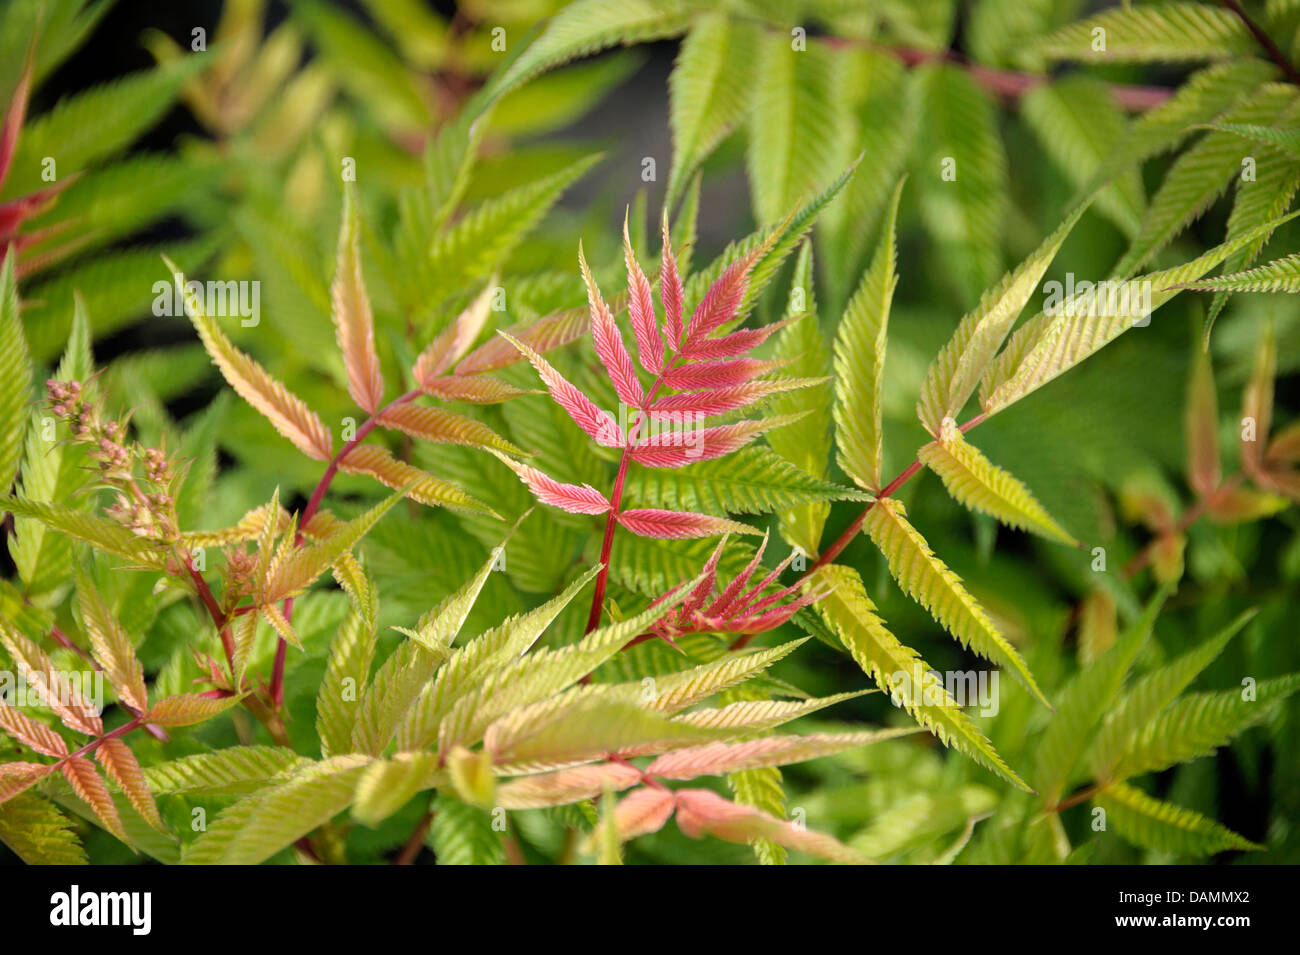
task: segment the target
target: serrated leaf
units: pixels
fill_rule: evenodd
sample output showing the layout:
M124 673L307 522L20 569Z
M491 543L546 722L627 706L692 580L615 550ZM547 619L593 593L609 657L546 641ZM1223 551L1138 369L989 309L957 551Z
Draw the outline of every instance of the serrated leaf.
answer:
M753 26L717 13L709 13L697 19L683 40L669 80L669 123L673 139L673 158L665 202L666 208L673 208L693 173L744 117L749 108L752 77L755 68L759 37Z
M353 817L363 824L375 828L419 793L433 785L438 767L438 755L428 752L398 754L387 760L376 760L367 767L358 780L352 812Z
M928 119L920 125L913 168L921 216L963 301L975 301L1002 270L1001 236L1004 216L1008 205L1007 158L996 124L996 111L988 94L962 69L954 65L920 66L911 108Z
M867 494L813 476L799 469L766 447L749 447L724 458L692 464L680 469L656 469L636 467L630 471L625 489L626 503L678 510L698 511L719 516L732 513L769 513L788 509L798 504L839 500L870 500Z
M355 189L348 182L344 191L343 216L339 235L335 277L331 289L331 315L335 329L337 342L346 368L349 395L365 411L373 415L383 402L384 383L375 346L373 315L362 275L359 216Z
M333 532L321 542L294 548L281 560L278 555L272 565L262 598L263 604L275 604L303 590L353 548L378 521L404 496L404 492L397 492ZM292 540L282 546L292 547Z
M1280 702L1300 688L1300 677L1293 675L1260 682L1254 689L1256 695L1248 699L1245 689L1193 694L1177 700L1140 728L1129 738L1122 754L1111 768L1109 779L1123 780L1139 774L1159 771L1211 753L1218 747L1225 745L1238 733L1275 715Z
M233 746L224 749L177 758L145 768L144 777L150 789L158 795L201 795L222 796L245 795L263 788L297 769L310 764L309 760L281 747L261 746Z
M1075 74L1030 90L1020 101L1021 113L1042 147L1064 176L1080 191L1089 192L1092 177L1123 139L1127 120L1110 96L1105 84L1089 76ZM1133 237L1139 229L1146 204L1146 194L1136 169L1129 169L1117 175L1112 183L1097 195L1096 208L1128 236Z
M1151 201L1141 227L1121 261L1115 266L1114 276L1128 276L1147 263L1225 190L1232 177L1241 173L1242 160L1252 153L1248 141L1228 133L1211 131L1179 157L1170 169ZM1250 122L1263 122L1271 120L1296 99L1295 88L1281 84L1267 84L1225 114L1229 119Z
M869 509L863 527L887 559L891 573L905 592L920 603L931 615L973 652L1009 668L1017 679L1045 706L1050 706L1025 662L1015 648L998 629L981 606L966 590L960 578L935 555L926 541L907 520L903 504L893 499L880 499Z
M788 36L776 32L761 34L755 54L755 78L746 165L757 219L766 225L780 220L791 207L827 184L850 156L851 117L847 102L832 93L844 58L832 48L819 48L812 52L793 49Z
M88 544L96 549L122 557L141 565L161 569L163 559L155 543L137 537L124 527L104 518L84 513L62 505L11 497L3 500L2 508L14 515L38 520L47 527L74 540Z
M309 457L328 462L332 454L332 438L319 417L306 404L266 371L260 364L234 346L212 317L205 313L197 297L187 288L185 292L185 309L211 358L233 389ZM183 275L173 262L164 258L179 287L184 283Z
M897 282L896 219L903 184L901 180L895 190L875 257L848 306L837 330L835 345L835 370L836 376L834 413L839 464L858 485L874 492L880 489L882 461L882 408L884 363L890 307Z
M1147 641L1168 593L1164 589L1148 604L1139 620L1108 650L1071 679L1057 696L1056 714L1039 741L1035 753L1035 780L1046 805L1053 806L1073 779L1072 772L1092 738L1102 716L1112 704L1135 658Z
M691 6L679 0L579 0L564 8L549 22L544 32L515 59L482 93L479 102L485 107L540 73L581 56L588 55L618 44L629 45L672 36L683 31L689 22Z
M1070 546L1077 546L1077 542L1056 523L1021 482L1009 473L993 464L975 447L966 441L959 431L951 430L946 437L923 446L917 457L940 477L949 493L963 505L987 514L1012 527L1031 531Z
M1035 44L1037 53L1052 59L1113 61L1118 62L1178 62L1211 60L1254 53L1254 40L1241 21L1231 11L1208 3L1163 2L1149 5L1111 9L1058 30ZM1097 39L1097 29L1102 31L1101 40Z
M17 253L9 250L0 269L0 489L7 493L13 485L18 469L24 435L32 373L32 365L19 313L18 294L14 271Z
M865 672L924 728L946 745L953 746L986 768L1022 789L1030 789L1007 765L988 740L958 705L914 649L904 646L883 626L857 572L847 567L828 564L809 577L808 586L831 591L815 607ZM907 680L895 680L895 674L903 674Z
M334 757L305 767L280 784L245 797L228 808L191 844L183 860L187 864L213 864L250 865L260 863L328 821L351 804L358 780L372 759L358 754Z
M135 648L125 630L112 613L89 577L78 569L76 587L82 623L91 641L95 659L104 670L110 682L122 700L141 714L149 708L142 666L136 656Z
M214 699L191 693L186 693L164 697L153 704L147 715L147 722L159 726L185 726L203 722L220 714L235 705L238 701L233 698Z
M1077 206L1020 266L1005 275L999 284L985 293L976 308L963 318L954 334L930 366L922 386L917 408L918 416L932 436L938 438L946 432L975 389L1024 306L1037 289L1043 275L1088 205L1091 200Z
M1139 790L1122 783L1116 783L1105 788L1094 797L1094 804L1105 810L1107 820L1120 835L1143 847L1159 851L1195 855L1210 855L1230 849L1247 850L1264 848L1194 811L1152 798Z
M28 865L86 865L87 858L70 820L49 801L28 792L0 804L0 840Z
M1129 288L1150 289L1150 309L1143 307L1110 308L1095 295L1082 292L1062 304L1057 315L1041 313L1022 325L1012 336L981 384L981 404L986 415L993 415L1058 377L1119 336L1224 260L1297 215L1293 213L1232 238L1188 263L1132 279Z

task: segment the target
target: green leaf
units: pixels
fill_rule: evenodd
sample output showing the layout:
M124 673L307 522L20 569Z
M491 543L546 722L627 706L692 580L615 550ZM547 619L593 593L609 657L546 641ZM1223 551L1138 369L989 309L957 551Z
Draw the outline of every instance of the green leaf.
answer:
M672 210L695 170L743 119L749 107L753 76L756 67L759 35L755 26L712 12L699 18L683 40L669 82L669 122L673 140L673 161L664 205Z
M222 812L207 830L192 843L183 858L184 864L254 865L266 860L325 823L351 805L358 780L371 762L370 756L354 755L334 757L299 769L291 777L277 785L244 797Z
M868 501L870 495L806 474L767 447L751 446L729 456L673 469L634 468L629 473L626 491L628 504L698 512L721 516L732 513L770 513L787 509L799 504L840 500Z
M879 490L882 480L882 412L885 356L890 309L897 281L896 220L903 184L901 179L895 189L875 257L849 303L837 330L835 344L835 391L834 414L839 465L857 484L873 492Z
M1176 62L1213 60L1238 55L1249 55L1255 51L1255 41L1240 19L1229 10L1207 3L1166 2L1111 9L1063 28L1042 39L1034 46L1037 52L1052 59L1118 62Z
M1218 634L1169 663L1145 675L1128 690L1109 711L1090 752L1090 762L1094 776L1100 779L1112 778L1110 774L1132 740L1219 655L1227 644L1255 614L1253 610L1241 615Z
M1263 292L1300 293L1300 254L1288 256L1249 270L1191 282L1181 287L1202 291Z
M619 44L628 45L673 36L684 31L689 23L693 5L679 0L578 0L564 8L549 22L544 32L487 86L479 100L484 107L538 74L566 62Z
M951 338L930 366L922 386L917 408L918 416L932 436L939 438L945 434L979 383L1022 309L1038 288L1039 282L1069 234L1089 204L1090 200L1077 206L1020 266L1005 275L999 284L983 294L977 307L964 317Z
M302 591L355 546L376 523L405 495L399 491L352 520L345 523L320 542L292 549L287 556L274 562L261 603L273 604ZM291 541L280 546L293 547Z
M440 793L432 804L433 817L426 842L434 854L439 865L479 865L502 864L505 860L500 832L494 827L492 815L483 810Z
M981 382L981 404L986 415L995 414L1069 370L1130 328L1149 313L1144 307L1134 307L1131 295L1128 307L1105 308L1104 297L1080 292L1060 305L1053 316L1041 313L1019 327ZM1127 287L1139 291L1149 287L1151 313L1228 257L1295 217L1291 214L1244 233L1214 248L1188 263L1132 279Z
M208 64L205 55L199 52L170 64L130 74L123 78L85 90L61 101L51 110L27 124L21 135L3 191L5 198L20 195L49 185L42 177L45 157L55 157L58 181L83 170L129 145L168 111L183 85Z
M32 365L19 313L15 267L16 251L5 255L0 271L0 490L6 493L12 488L18 469L24 437L32 375Z
M920 66L911 109L927 119L920 126L913 165L921 218L936 245L938 254L963 301L973 301L996 280L1003 263L1001 236L1008 205L1007 158L997 127L995 106L987 93L961 68L954 65Z
M83 513L61 505L9 497L3 503L3 508L16 516L39 520L48 528L102 551L126 558L141 565L161 569L165 563L165 555L155 544L136 536L124 527L104 518Z
M1234 175L1240 175L1242 162L1253 150L1248 142L1230 133L1214 131L1207 134L1174 163L1151 201L1140 230L1123 258L1114 268L1114 276L1128 276L1148 262L1224 191ZM1265 122L1273 119L1296 98L1294 87L1281 84L1268 84L1226 114L1232 121Z
M432 787L437 782L438 756L434 752L401 753L389 760L377 760L368 766L358 782L352 814L362 824L374 828L400 809L420 792Z
M1131 122L1124 136L1103 160L1090 183L1082 192L1087 193L1119 173L1160 153L1175 148L1187 137L1194 134L1193 126L1210 122L1276 74L1276 67L1254 58L1234 60L1209 66L1195 73L1173 93L1169 99Z
M1093 176L1124 136L1127 120L1109 94L1107 86L1099 80L1082 74L1075 74L1030 90L1020 101L1021 114L1044 150L1065 177L1081 192L1088 191ZM1096 202L1097 208L1130 238L1138 232L1146 204L1146 195L1137 170L1131 168L1117 174L1113 182L1099 193Z
M804 473L815 478L825 478L830 453L833 392L830 376L830 350L817 318L817 304L814 297L812 241L805 240L795 264L785 318L795 320L777 334L774 359L789 362L784 371L805 378L826 378L825 383L778 394L771 399L772 412L779 415L804 414L800 428L778 429L768 434L767 441L772 450ZM816 555L824 525L830 510L829 502L815 500L790 506L779 510L780 533L785 540L809 556Z
M428 128L434 115L426 88L391 49L354 16L324 3L295 0L293 10L295 20L306 27L320 55L334 67L332 75L383 125L398 131L414 133Z
M1107 820L1119 834L1140 846L1158 851L1200 856L1210 855L1230 849L1255 850L1264 848L1194 811L1157 800L1121 782L1107 787L1094 798L1094 804L1105 810Z
M1176 701L1131 737L1123 754L1111 769L1111 778L1121 780L1149 772L1157 772L1177 764L1210 754L1217 748L1226 744L1237 734L1274 716L1279 709L1278 704L1300 688L1300 674L1260 682L1254 689L1255 695L1248 700L1244 688L1217 692L1193 694Z
M1071 679L1057 696L1056 713L1038 743L1035 753L1035 779L1045 806L1054 806L1074 778L1073 772L1103 715L1109 710L1134 660L1147 641L1168 594L1167 588L1158 593L1147 606L1138 621L1109 649Z
M1032 531L1046 537L1071 546L1077 546L1077 542L1050 516L1023 483L1006 471L993 464L974 446L966 442L960 431L953 429L943 438L925 445L918 454L918 459L940 477L949 493L963 505L989 515L1014 528Z
M1208 125L1213 129L1233 134L1261 144L1278 147L1293 158L1300 158L1300 129L1232 122L1217 122Z
M834 93L846 59L834 49L795 50L786 33L765 33L759 43L747 155L747 167L756 218L765 225L777 222L787 211L826 185L851 156L852 117L846 101Z
M145 768L144 774L150 790L156 795L190 795L223 796L245 795L257 791L275 783L310 764L309 760L281 747L261 746L233 746L225 749L182 757Z
M23 793L0 804L0 840L28 865L86 865L88 860L70 820L49 801L31 793Z
M933 552L928 543L906 519L906 512L901 502L887 498L876 501L868 512L863 528L887 559L891 573L905 592L919 603L940 623L967 648L985 658L1009 668L1015 677L1045 706L1051 707L1025 662L1015 648L1001 633L984 610L965 588L961 580Z
M58 441L45 441L44 410L38 406L31 410L24 448L19 492L22 498L49 503L76 500L84 513L93 506L93 500L76 494L87 480L85 453L76 446ZM72 571L70 539L66 535L51 532L47 525L36 519L15 516L9 550L28 599L41 602L65 588ZM89 381L93 370L89 325L81 298L77 297L74 304L72 326L65 353L54 375L57 380L81 382L84 388L95 388Z
M352 741L357 724L361 698L367 684L377 640L376 607L354 599L348 614L331 644L325 672L316 700L316 730L321 742L322 755L327 757L352 751Z
M832 564L821 567L809 580L808 587L831 590L815 607L863 670L925 729L983 766L1021 789L1031 791L1015 772L1011 770L989 741L949 694L941 681L915 650L902 644L883 626L857 572L847 567Z
M1233 208L1229 218L1226 238L1230 240L1284 214L1290 206L1300 184L1300 164L1295 156L1291 156L1277 148L1265 147L1255 158L1257 162L1256 175L1249 181L1238 177ZM1235 273L1252 265L1270 237L1266 234L1258 237L1248 246L1229 257L1222 266L1223 275ZM1227 302L1230 293L1220 289L1215 295L1204 321L1203 342L1207 346L1213 325Z
M565 190L602 158L599 154L586 158L553 175L544 177L477 206L450 228L435 238L429 248L427 260L418 267L429 276L434 288L444 295L475 282L505 261L521 240L536 227Z
M730 730L699 726L674 720L631 704L605 701L599 698L582 700L574 696L574 702L549 700L510 713L489 726L484 735L484 750L492 755L494 762L510 765L515 773L523 767L557 765L590 760L606 754L635 749L653 751L706 741L733 734Z

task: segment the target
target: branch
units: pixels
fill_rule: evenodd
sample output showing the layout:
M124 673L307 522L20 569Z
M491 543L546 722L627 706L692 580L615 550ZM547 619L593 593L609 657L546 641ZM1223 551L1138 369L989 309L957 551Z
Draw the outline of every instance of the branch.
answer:
M911 68L938 61L950 63L965 69L976 82L990 92L1014 100L1041 86L1050 83L1051 77L1041 74L995 68L974 63L953 50L929 51L906 47L881 46L868 41L838 37L824 37L822 41L833 47L868 48L891 54ZM1144 111L1163 104L1173 95L1174 90L1167 87L1123 84L1107 84L1111 96L1117 106L1128 111Z
M1264 50L1283 72L1292 84L1300 85L1300 73L1273 41L1247 14L1236 0L1223 0L1224 5L1238 17L1259 43Z
M351 451L360 444L377 425L385 412L394 407L411 402L424 392L418 387L407 392L385 405L363 422L352 439L344 444L330 461L312 493L299 519L295 547L302 545L305 540L303 530L318 511L326 492L344 460ZM284 677L287 654L287 642L281 637L277 644L271 680L268 690L274 708L277 712L283 705ZM294 601L292 597L284 601L283 615L291 621Z

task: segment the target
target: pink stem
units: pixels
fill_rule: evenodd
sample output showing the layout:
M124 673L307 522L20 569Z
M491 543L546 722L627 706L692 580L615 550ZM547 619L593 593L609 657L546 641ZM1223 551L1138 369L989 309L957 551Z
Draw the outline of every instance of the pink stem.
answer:
M860 514L831 546L824 551L800 579L800 583L806 581L814 572L834 560L847 546L859 532L875 501L868 503ZM923 466L921 460L917 458L878 493L876 500L890 497L919 471ZM959 430L963 433L967 433L986 419L985 413L981 412L960 426Z
M405 393L383 407L361 424L353 438L344 444L329 462L300 516L295 546L301 546L305 539L303 531L316 514L331 483L346 456L363 441L378 424L385 412L397 406L408 403L423 393L418 387ZM283 706L284 674L287 656L287 642L281 637L277 645L269 691L273 706L277 711ZM286 620L291 619L294 600L289 597L284 603L283 612Z
M662 384L662 377L676 359L674 355L667 358L660 374L654 381L650 391L644 400L644 408L639 410L636 419L630 424L620 458L619 467L611 494L611 507L607 516L600 557L600 568L597 574L591 607L585 631L589 633L597 629L600 622L607 585L614 534L630 458L630 450L639 433L639 429Z

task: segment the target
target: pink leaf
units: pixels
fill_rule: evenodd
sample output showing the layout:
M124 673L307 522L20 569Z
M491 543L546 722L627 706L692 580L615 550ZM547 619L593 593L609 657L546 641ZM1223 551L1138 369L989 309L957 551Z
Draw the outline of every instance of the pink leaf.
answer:
M637 344L640 363L647 372L657 376L662 370L664 355L663 343L656 321L650 284L636 259L631 246L626 218L624 228L624 253L628 276L628 311Z
M489 315L492 296L495 285L494 277L485 288L447 328L442 331L417 359L413 372L416 382L427 391L431 383L464 354L481 332Z
M775 818L757 809L732 802L708 790L686 789L675 792L678 826L684 834L696 839L707 834L729 841L744 843L756 838L765 838L789 847L836 862L858 864L870 861L859 853L830 836L812 831L788 821Z
M35 35L29 44L23 68L6 111L5 119L0 131L0 185L5 181L16 147L17 141L23 125L28 103L35 58Z
M677 468L727 455L749 444L758 435L772 426L774 421L751 420L700 429L685 428L655 435L641 443L634 443L628 448L631 458L643 466L663 468Z
M756 569L759 565L769 540L769 535L765 533L762 542L751 560L746 566L729 584L719 597L710 607L708 613L716 615L724 614L737 595L743 590Z
M694 348L716 329L733 318L745 294L749 271L756 258L751 254L732 264L708 290L693 314L686 330L686 338L682 350L682 357L695 358Z
M644 401L644 393L636 375L635 367L623 341L621 333L593 278L580 246L579 251L580 266L587 291L591 320L591 329L595 350L614 386L619 399L629 407L640 408Z
M698 363L672 368L665 372L662 380L665 386L679 390L707 389L738 386L789 363L785 361L762 361L750 358L739 358L723 361Z
M665 312L665 329L669 346L675 350L680 347L683 331L682 323L684 290L677 269L669 234L666 212L663 223L663 246L661 256L661 272L660 293Z
M623 432L609 413L601 410L575 386L570 383L540 355L529 346L510 337L507 333L498 331L499 335L511 342L532 363L553 397L584 432L599 444L606 447L621 447L624 442Z
M659 509L632 509L617 514L617 521L637 536L664 539L680 539L706 537L729 533L758 534L757 530L747 525L724 518L689 512L678 512Z
M761 344L774 333L790 324L794 319L785 319L754 329L742 329L720 338L701 341L691 346L691 357L695 359L713 359L737 357Z
M827 379L815 378L779 378L751 382L720 388L678 393L658 398L651 407L652 413L678 413L708 416L721 414L747 406L773 394L812 386L823 382Z
M547 315L529 322L514 325L507 331L516 339L543 353L581 339L587 332L590 324L586 308L571 308ZM465 357L455 368L455 375L466 376L510 366L521 360L521 354L506 338L491 338Z
M532 393L541 393L518 388L500 379L487 375L462 376L458 375L447 375L430 380L422 386L425 393L450 401L460 401L478 404L494 404Z
M632 792L620 800L615 810L615 824L621 839L626 841L636 837L658 831L672 815L675 807L675 799L671 792L659 788L643 787Z
M610 510L610 503L603 494L589 485L578 485L559 482L539 470L519 463L503 455L497 456L513 470L541 502L560 508L571 513L600 514Z

